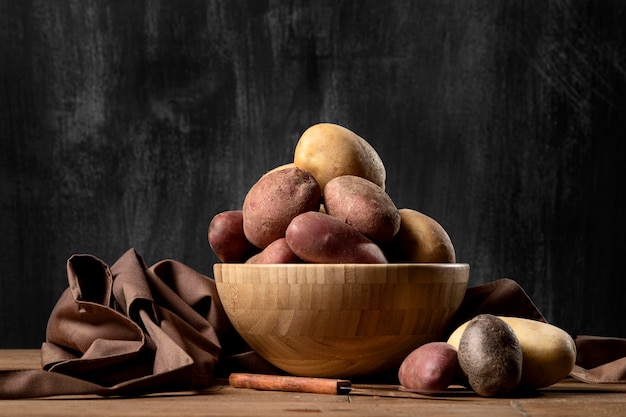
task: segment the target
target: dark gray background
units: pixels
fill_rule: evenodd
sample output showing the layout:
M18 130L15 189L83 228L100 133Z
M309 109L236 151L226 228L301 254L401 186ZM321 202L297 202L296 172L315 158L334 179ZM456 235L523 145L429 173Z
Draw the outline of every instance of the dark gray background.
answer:
M626 337L624 257L624 176L626 109L625 1L437 1L433 0L357 1L202 1L0 0L0 247L0 347L38 347L43 340L47 317L66 285L65 262L74 253L91 253L111 264L125 251L134 246L149 265L166 258L176 259L211 277L215 259L206 241L206 230L214 213L239 207L247 190L264 171L290 161L298 137L309 126L322 121L342 124L368 140L379 152L388 170L387 190L399 207L411 207L434 217L447 229L456 247L458 260L471 264L471 286L506 276L518 280L549 320L571 332Z

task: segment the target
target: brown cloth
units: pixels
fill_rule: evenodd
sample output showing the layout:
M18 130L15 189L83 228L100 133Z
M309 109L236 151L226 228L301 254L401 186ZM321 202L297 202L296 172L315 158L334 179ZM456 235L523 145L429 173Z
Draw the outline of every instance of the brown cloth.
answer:
M0 371L0 399L15 398L29 398L77 394L94 394L102 396L135 396L161 392L200 390L210 387L216 378L234 372L282 373L249 348L230 323L221 305L213 280L176 261L164 260L148 268L135 250L130 249L111 267L92 255L73 255L67 262L68 288L61 296L51 314L41 351L42 369ZM450 326L450 333L463 322L481 313L511 315L545 321L542 315L521 287L511 279L499 280L469 288L457 315ZM573 376L585 382L626 382L626 340L597 337L577 338L579 356Z
M219 301L214 281L176 261L164 260L147 269L140 255L130 249L110 268L103 262L92 255L74 255L66 262L69 286L61 296L51 314L47 327L46 340L41 349L42 369L10 371L0 371L0 398L28 398L72 394L95 394L103 396L135 396L149 393L200 389L209 387L220 370L219 361L233 370L255 370L259 372L270 372L275 369L247 347L228 320Z
M583 335L576 337L577 355L576 364L570 375L583 382L592 383L626 383L626 339L618 338Z

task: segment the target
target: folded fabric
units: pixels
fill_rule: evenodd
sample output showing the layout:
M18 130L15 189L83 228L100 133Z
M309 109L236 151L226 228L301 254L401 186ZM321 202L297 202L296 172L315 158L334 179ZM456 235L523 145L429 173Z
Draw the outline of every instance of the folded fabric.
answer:
M274 368L248 348L229 322L221 306L214 281L177 261L166 260L147 268L139 255L131 248L110 269L102 260L90 255L73 255L67 262L68 287L61 296L52 312L47 325L46 339L41 348L42 370L0 371L0 398L23 398L70 394L96 394L104 396L133 396L156 392L202 389L211 385L219 371L218 361L222 360L234 370L251 370L259 372L271 372Z
M626 339L620 338L583 335L576 337L577 355L576 364L571 374L571 376L581 381L589 383L626 383Z
M0 398L27 398L74 394L94 394L104 396L134 396L160 392L199 390L210 387L216 378L234 372L283 373L254 352L237 333L224 312L213 280L176 261L164 260L148 268L134 249L130 249L110 267L98 258L85 254L73 255L67 262L68 286L51 313L41 351L42 369L0 371ZM468 288L462 304L450 328L450 333L461 323L483 313L523 317L545 321L543 316L521 287L512 279L502 279ZM626 340L587 336L578 338L579 356L572 375L584 382L626 382Z

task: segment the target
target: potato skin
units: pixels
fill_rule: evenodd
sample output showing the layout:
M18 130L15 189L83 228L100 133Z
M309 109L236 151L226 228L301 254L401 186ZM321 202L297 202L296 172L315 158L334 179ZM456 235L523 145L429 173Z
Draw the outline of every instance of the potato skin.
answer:
M250 188L244 200L242 208L243 216L243 228L246 238L258 248L264 249L272 242L284 236L286 228L292 219L302 213L312 210L318 211L321 203L321 189L313 176L308 172L296 167L277 170L263 176Z
M243 230L243 214L242 210L229 210L216 214L212 219L208 228L208 242L212 250L222 262L231 263L239 263L244 261L259 250L252 243L247 240Z
M470 387L481 396L488 397L504 396L512 393L518 389L521 380L523 356L519 341L509 325L499 318L490 314L481 314L470 320L459 341L458 356L459 365L466 376Z
M444 390L453 383L457 375L459 366L458 363L457 350L451 345L445 342L431 342L423 345L414 350L405 358L400 366L398 373L398 379L402 386L407 389L426 394Z
M287 229L285 236L288 244L295 254L306 262L317 263L388 263L380 247L359 232L353 227L330 215L311 211L299 215L292 220Z
M278 239L268 245L265 249L249 258L245 263L252 264L272 264L295 263L301 263L303 262L291 249L287 243L285 237Z
M360 232L376 243L382 243L389 242L399 230L401 221L400 213L389 195L379 186L364 178L352 175L343 175L330 180L323 189L324 201L324 206L327 213L351 225Z
M537 389L546 387L558 382L569 375L574 366L576 359L576 348L575 341L568 333L556 326L543 322L524 318L497 316L510 326L518 339L522 350L523 360L522 367L521 388L530 389ZM467 326L467 322L457 328L448 338L448 342L454 346L458 346L462 334Z
M301 136L294 151L294 164L299 167L308 171L315 177L323 191L324 187L332 178L343 175L356 175L367 179L385 189L386 173L384 165L380 157L373 147L364 139L345 127L330 123L321 123L309 127Z
M423 213L413 209L402 208L398 210L401 220L399 229L391 242L385 246L385 250L391 262L426 263L456 263L456 256L453 244L447 232L437 221Z

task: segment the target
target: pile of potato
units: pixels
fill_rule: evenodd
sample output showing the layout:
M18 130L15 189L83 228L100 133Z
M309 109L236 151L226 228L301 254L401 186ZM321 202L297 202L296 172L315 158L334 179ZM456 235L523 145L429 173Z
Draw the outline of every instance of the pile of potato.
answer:
M380 156L367 141L345 127L328 123L321 123L309 127L301 136L295 148L293 162L269 170L249 189L240 210L231 210L219 213L212 218L208 231L208 241L213 251L223 263L401 263L444 263L455 262L455 251L449 235L437 221L419 211L408 208L398 209L385 190L386 170Z
M431 342L418 347L406 357L399 368L398 377L400 382L405 388L426 394L439 392L454 384L467 386L480 395L486 397L502 397L532 391L552 385L569 375L575 365L576 357L576 347L573 338L561 328L545 322L516 317L507 317L488 314L480 314L457 328L449 337L447 341Z

